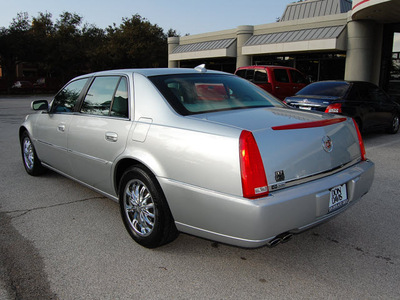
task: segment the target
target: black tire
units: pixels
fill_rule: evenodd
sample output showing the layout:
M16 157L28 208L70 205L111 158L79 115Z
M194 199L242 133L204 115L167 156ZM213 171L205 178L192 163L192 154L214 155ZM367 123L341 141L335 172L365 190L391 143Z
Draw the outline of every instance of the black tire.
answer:
M178 233L171 213L161 188L153 175L147 172L143 169L139 167L132 167L123 174L119 187L119 200L121 213L124 224L131 237L139 244L148 248L156 248L172 241L177 237Z
M22 133L20 142L21 144L21 151L23 163L26 171L29 175L36 176L43 174L46 170L43 166L41 162L36 153L36 151L32 142L27 132L26 131Z
M390 126L387 130L388 133L394 134L398 132L399 128L399 115L397 114L395 114L392 119L391 125Z

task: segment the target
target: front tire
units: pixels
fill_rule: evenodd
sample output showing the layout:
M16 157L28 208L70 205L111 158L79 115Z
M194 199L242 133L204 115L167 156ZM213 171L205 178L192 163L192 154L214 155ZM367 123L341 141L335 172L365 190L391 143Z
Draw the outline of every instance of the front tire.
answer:
M132 167L126 171L122 177L119 189L119 200L121 213L126 229L134 240L141 245L148 248L153 248L158 247L172 241L177 237L178 233L176 228L170 211L164 195L159 185L154 176L143 169L139 167Z
M43 174L45 171L45 169L42 165L37 155L33 144L27 132L26 131L22 134L21 139L21 152L24 165L26 171L29 175L36 176Z

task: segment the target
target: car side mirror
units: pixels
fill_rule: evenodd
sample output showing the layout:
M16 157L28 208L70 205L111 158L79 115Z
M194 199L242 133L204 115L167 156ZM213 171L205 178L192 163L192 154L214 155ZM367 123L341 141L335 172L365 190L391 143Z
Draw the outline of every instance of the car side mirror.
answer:
M46 100L36 100L31 103L31 108L36 111L43 110L44 110L48 111L49 107L48 101Z

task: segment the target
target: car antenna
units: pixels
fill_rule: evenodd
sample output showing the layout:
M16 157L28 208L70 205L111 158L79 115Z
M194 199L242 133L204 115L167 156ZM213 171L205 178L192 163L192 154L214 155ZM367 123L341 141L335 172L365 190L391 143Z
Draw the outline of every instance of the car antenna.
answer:
M207 72L207 69L205 68L205 64L201 64L194 68L195 70L201 73L203 73Z

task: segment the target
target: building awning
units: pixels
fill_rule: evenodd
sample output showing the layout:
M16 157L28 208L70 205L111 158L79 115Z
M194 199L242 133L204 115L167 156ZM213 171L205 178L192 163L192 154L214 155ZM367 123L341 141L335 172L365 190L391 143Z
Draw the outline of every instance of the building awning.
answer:
M305 51L337 50L346 50L345 39L343 33L346 26L344 24L339 26L331 26L288 31L257 35L252 36L245 44L242 50L242 54L249 55L271 53L285 53Z
M236 45L236 38L228 38L230 39L225 39L209 41L202 42L189 44L180 45L175 48L169 56L169 60L185 60L206 58L221 57L236 57L237 52Z

